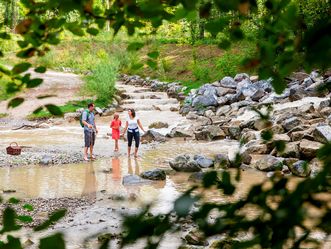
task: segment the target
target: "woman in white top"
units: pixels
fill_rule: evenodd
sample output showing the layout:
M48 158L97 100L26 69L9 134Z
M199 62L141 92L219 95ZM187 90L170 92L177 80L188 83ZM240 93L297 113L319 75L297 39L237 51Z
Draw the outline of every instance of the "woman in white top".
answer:
M135 110L133 109L129 109L128 112L129 117L127 121L124 129L123 136L127 131L128 147L128 156L130 156L132 143L133 139L135 140L135 149L134 156L137 157L139 145L140 143L140 139L139 126L144 133L145 131L140 121L136 116Z

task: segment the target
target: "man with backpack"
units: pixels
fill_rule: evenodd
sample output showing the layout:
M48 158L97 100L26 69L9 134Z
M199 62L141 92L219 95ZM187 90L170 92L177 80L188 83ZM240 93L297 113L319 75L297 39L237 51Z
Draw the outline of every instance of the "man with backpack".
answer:
M88 149L90 149L90 156L91 160L95 159L95 157L93 154L93 149L95 141L96 135L98 133L98 129L96 128L95 119L94 113L93 113L95 106L92 102L88 104L88 109L84 110L81 116L81 120L80 121L81 125L84 129L84 140L85 144L84 149L84 159L85 161L89 161L88 156Z

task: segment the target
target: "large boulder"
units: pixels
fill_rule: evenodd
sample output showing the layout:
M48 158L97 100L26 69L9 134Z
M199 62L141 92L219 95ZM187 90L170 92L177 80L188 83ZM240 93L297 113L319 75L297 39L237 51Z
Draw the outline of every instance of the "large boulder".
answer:
M221 82L220 83L222 87L235 89L237 88L237 84L233 78L231 77L227 77L229 76L225 77L221 80Z
M223 139L225 138L225 134L223 130L218 126L213 125L203 126L200 130L196 130L194 133L196 141L197 140L203 140L210 141L219 139Z
M195 155L194 157L194 161L196 161L198 163L199 167L203 168L207 168L215 166L214 165L214 161L211 159L201 155Z
M253 166L258 170L267 172L272 171L281 170L283 166L283 162L279 158L272 156L268 155L253 163Z
M201 171L201 169L196 161L192 160L190 156L188 155L182 155L178 156L169 162L170 167L175 170L181 172L197 172Z
M149 130L141 136L141 139L142 143L160 142L165 142L166 140L165 136L164 136L158 132L151 130Z
M300 153L303 158L308 159L312 159L316 157L317 153L317 152L322 145L322 143L312 141L305 139L303 139L299 144Z
M166 178L166 174L164 170L160 169L154 169L152 170L146 171L140 174L141 177L145 179L152 180L165 180Z
M317 126L314 130L313 132L314 140L322 143L326 143L330 141L331 141L331 127L328 125L324 125L322 126Z
M301 160L289 165L288 166L293 175L301 177L308 177L311 173L311 168L309 164L305 161L303 161Z

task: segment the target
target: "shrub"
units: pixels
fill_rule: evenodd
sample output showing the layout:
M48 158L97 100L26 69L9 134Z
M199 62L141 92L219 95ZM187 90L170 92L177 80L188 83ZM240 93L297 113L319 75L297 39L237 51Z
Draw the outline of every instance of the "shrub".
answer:
M118 62L112 58L108 58L103 60L96 64L92 71L91 75L85 76L85 82L84 89L88 94L95 95L99 101L105 104L110 103L113 98L116 91L115 86L118 74Z

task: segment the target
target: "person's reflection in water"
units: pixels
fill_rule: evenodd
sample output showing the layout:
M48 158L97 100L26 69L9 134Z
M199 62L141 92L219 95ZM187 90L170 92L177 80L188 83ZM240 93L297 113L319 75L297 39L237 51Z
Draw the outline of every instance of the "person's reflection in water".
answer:
M83 189L82 196L85 196L92 200L96 200L97 184L96 176L95 175L95 171L93 166L93 162L91 162L87 164L85 170L85 184Z
M135 175L139 175L140 173L138 161L136 158L134 161L135 162L134 165L135 168L133 173L132 161L130 157L128 159L128 174L133 175L133 174Z
M140 192L140 186L138 185L132 184L134 185L125 185L125 187L127 191L129 200L131 201L135 201L138 197ZM135 169L133 172L132 161L131 157L129 157L128 160L128 174L131 175L139 175L139 166L138 161L136 158L134 161L134 165Z
M121 174L120 159L118 157L114 157L113 159L112 157L112 176L114 180L120 180L121 178Z

